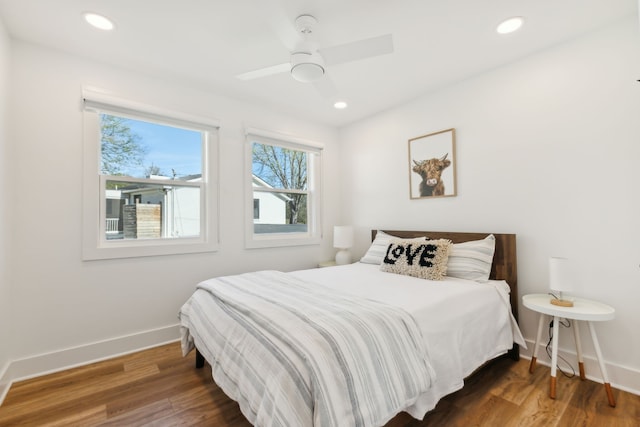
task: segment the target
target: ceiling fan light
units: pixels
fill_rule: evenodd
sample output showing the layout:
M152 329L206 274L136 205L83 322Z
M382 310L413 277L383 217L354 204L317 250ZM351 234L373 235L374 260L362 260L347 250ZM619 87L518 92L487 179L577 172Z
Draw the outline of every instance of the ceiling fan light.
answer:
M291 73L294 78L299 81L304 83L308 82L312 82L317 80L321 78L324 74L324 68L317 64L309 63L303 63L295 65L291 69Z
M298 52L292 54L290 72L294 79L304 83L316 81L323 77L325 70L323 61L320 55L316 53Z

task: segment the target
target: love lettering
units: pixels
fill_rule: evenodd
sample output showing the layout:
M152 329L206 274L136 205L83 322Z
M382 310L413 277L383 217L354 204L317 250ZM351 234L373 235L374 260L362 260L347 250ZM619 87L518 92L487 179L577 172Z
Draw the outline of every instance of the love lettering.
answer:
M413 265L416 260L419 265L423 267L432 267L434 263L430 262L435 258L437 250L437 246L429 243L415 244L400 245L390 244L384 259L384 263L389 264L396 264L400 259L405 259L407 265Z

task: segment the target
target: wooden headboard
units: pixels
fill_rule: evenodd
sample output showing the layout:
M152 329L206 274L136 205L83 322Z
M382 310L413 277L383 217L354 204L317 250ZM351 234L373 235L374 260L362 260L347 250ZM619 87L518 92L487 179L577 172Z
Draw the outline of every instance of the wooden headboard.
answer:
M516 248L516 234L478 233L452 232L412 231L383 230L386 233L403 238L407 238L427 236L431 239L448 239L455 243L460 243L468 241L484 239L487 235L492 234L495 236L496 244L490 279L499 280L505 280L509 285L511 289L510 297L512 309L515 318L518 319L517 265ZM372 229L372 242L375 237L377 231Z

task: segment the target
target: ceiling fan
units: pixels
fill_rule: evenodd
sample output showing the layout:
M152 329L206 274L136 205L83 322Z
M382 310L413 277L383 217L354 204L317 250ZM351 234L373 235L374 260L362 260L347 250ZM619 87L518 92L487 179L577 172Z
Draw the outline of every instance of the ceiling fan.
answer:
M243 73L236 76L240 80L250 80L280 73L289 72L293 78L301 82L316 82L326 74L326 67L391 53L393 52L393 42L391 33L384 35L330 47L318 48L312 37L314 30L319 22L314 16L307 14L296 17L295 24L297 32L301 35L301 39L291 54L289 62L275 65Z

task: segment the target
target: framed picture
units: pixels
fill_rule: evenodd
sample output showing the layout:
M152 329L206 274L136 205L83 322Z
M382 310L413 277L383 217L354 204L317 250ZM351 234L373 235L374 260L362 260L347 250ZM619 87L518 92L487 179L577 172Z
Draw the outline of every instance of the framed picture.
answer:
M455 131L453 128L413 138L408 141L410 188L410 199L456 196L456 186Z

